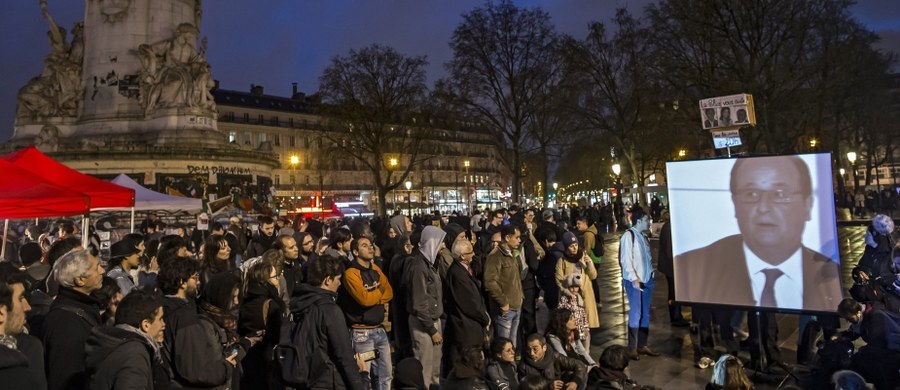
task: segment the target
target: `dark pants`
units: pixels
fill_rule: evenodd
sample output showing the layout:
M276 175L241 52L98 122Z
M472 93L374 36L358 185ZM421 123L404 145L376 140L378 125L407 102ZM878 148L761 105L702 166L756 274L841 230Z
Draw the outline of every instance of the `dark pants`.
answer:
M519 350L520 354L524 354L527 350L526 340L528 336L537 333L536 312L537 289L533 287L529 288L523 288L523 296L524 298L521 310L521 317L519 323L520 328L517 336L519 339L516 345L519 346Z
M701 357L708 357L715 360L719 355L715 348L715 338L714 334L715 328L719 330L721 342L727 353L731 354L736 356L739 350L739 344L734 338L733 329L731 321L733 310L722 309L705 306L696 306L692 308L692 321L698 325L697 340L692 342L694 345L694 360L699 361Z
M751 345L750 352L752 362L756 364L758 368L767 368L760 365L762 356L761 353L765 353L765 359L767 366L782 361L780 354L780 350L777 344L778 330L775 313L767 312L757 312L752 310L748 312L749 341ZM762 346L758 345L761 340Z
M670 322L679 321L685 320L682 314L681 305L675 303L675 294L674 287L675 283L673 275L664 274L666 278L667 282L667 302L669 314Z

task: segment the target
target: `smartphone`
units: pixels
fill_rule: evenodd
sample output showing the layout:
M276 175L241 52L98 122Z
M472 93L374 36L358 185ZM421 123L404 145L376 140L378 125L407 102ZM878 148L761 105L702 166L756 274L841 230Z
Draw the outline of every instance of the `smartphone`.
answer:
M239 351L240 346L238 344L234 344L234 345L228 348L224 351L224 356L229 357L237 354Z
M363 352L359 354L361 358L365 361L372 361L378 358L379 354L377 350L373 350L369 351Z

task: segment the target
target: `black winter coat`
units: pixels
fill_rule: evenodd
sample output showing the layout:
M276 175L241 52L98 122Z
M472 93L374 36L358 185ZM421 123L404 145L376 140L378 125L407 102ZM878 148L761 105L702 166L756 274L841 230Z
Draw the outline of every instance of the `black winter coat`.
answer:
M550 381L561 380L567 383L572 382L577 383L579 388L582 388L586 377L586 367L580 360L555 353L548 345L545 354L541 361L535 361L528 355L524 356L518 366L518 372L520 379L530 375L538 375Z
M256 344L248 350L246 355L241 361L242 369L241 388L248 389L261 389L272 388L275 382L271 374L275 372L272 364L272 350L278 342L281 318L285 311L284 303L274 286L254 284L249 287L244 301L240 309L240 315L238 325L238 332L241 336L250 337L255 336L256 332L264 330L266 332L261 341Z
M292 313L300 312L314 305L318 308L318 315L306 319L316 321L318 336L318 344L325 358L324 367L316 379L310 381L309 389L343 389L360 390L364 389L356 363L351 342L350 332L341 309L336 303L337 293L303 284L299 287L297 296L291 300L290 309Z
M59 293L45 318L43 339L45 350L46 366L51 368L48 373L48 388L52 390L73 389L81 390L85 388L87 379L85 372L85 343L93 327L100 325L101 321L98 302L90 296L65 287L60 286Z
M0 344L0 382L4 389L45 389L46 385L42 386L41 382L31 374L29 359L24 353L17 349L11 349Z
M479 372L471 368L460 365L456 365L451 372L445 382L441 385L441 390L489 390L484 380Z
M517 390L518 386L517 370L515 364L507 363L494 359L490 359L485 370L485 380L488 386L492 390Z
M197 313L197 308L192 300L177 297L167 296L164 302L164 318L166 325L165 331L164 356L176 383L186 389L227 388L232 377L233 366L225 360L222 341L212 327L216 325L211 321L201 320Z
M160 389L167 385L168 376L156 351L145 338L134 332L110 326L95 327L86 343L86 367L89 379L90 389L94 390L117 389Z
M469 274L463 265L454 260L447 272L446 283L444 287L444 302L447 318L445 339L458 347L483 346L486 329L490 319L483 301L479 281Z

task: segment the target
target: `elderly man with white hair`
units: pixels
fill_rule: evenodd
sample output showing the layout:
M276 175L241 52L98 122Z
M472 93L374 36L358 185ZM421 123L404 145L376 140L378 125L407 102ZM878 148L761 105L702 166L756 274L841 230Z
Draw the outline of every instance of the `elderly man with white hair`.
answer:
M463 237L453 242L451 252L454 260L449 267L444 282L444 311L447 316L445 343L443 347L442 376L447 377L464 347L480 347L484 344L488 326L490 321L481 293L480 284L472 268L474 252L472 243Z
M43 337L48 375L48 390L85 388L86 379L84 358L85 354L85 342L93 328L101 323L98 301L90 296L91 292L101 287L105 271L97 258L84 250L74 250L61 257L55 264L54 274L59 284L59 293L52 304L44 322L45 326Z

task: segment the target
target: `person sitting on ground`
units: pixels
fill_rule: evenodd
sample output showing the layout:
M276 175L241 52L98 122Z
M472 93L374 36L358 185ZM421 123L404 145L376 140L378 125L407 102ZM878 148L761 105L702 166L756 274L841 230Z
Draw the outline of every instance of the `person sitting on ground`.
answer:
M485 377L488 387L492 390L516 390L518 387L518 381L515 357L515 350L511 341L505 338L495 338L491 343L490 349L491 355L485 370Z
M870 388L866 382L860 374L850 370L839 370L832 375L831 380L835 390L866 390Z
M546 339L538 334L533 334L527 338L527 352L518 367L518 375L523 378L530 375L537 374L548 380L553 382L556 389L575 390L583 386L585 375L585 365L576 358L570 358L557 353L548 347Z
M651 390L656 387L648 386L642 386L638 384L629 377L626 371L630 360L630 354L627 347L619 345L611 345L602 352L600 357L599 366L591 370L588 376L588 384L587 388L591 390L613 390L618 389Z
M461 352L446 380L441 387L442 390L489 390L484 378L484 357L481 348L477 347L464 347Z
M428 390L424 383L423 368L421 363L415 357L408 357L399 361L395 366L395 370L391 388L395 390Z
M752 390L753 384L744 372L743 365L738 358L729 354L725 354L720 357L715 365L710 382L706 387L707 390L716 390L720 389L737 390Z
M558 308L551 313L545 335L549 344L555 352L562 355L579 359L585 364L591 366L596 365L585 346L581 337L581 331L577 328L575 317L570 309Z
M545 378L538 374L534 374L526 376L522 379L520 383L519 390L555 390L560 387L556 386L558 381L551 381Z

